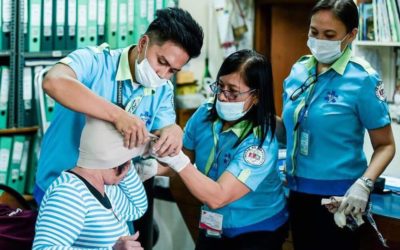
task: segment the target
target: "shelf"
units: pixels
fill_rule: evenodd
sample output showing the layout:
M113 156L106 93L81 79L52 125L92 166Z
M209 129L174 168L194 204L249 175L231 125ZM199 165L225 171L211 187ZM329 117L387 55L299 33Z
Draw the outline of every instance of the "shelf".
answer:
M0 57L9 57L11 53L10 52L9 50L0 50Z
M400 47L400 43L398 42L385 42L367 41L354 41L354 45L359 46L367 46L384 47Z
M48 51L32 52L23 52L24 55L26 59L40 59L55 58L59 58L64 57L70 53L71 52L73 52L70 50L56 50L52 51Z
M4 129L0 129L0 135L6 135L19 134L32 133L37 132L38 128L37 126L33 126L35 127L18 128L12 128Z

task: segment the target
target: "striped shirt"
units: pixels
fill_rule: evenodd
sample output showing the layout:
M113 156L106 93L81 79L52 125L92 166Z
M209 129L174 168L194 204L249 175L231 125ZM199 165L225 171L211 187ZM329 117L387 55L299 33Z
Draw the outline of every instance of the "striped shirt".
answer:
M105 185L105 191L112 205L112 209L105 208L93 195L82 181L75 175L64 171L52 184L48 189L41 204L36 226L36 232L33 245L33 249L77 249L81 248L102 249L110 249L121 236L129 235L128 227L126 222L135 220L141 217L145 212L147 208L147 198L142 183L133 167L132 166L126 177L117 185Z

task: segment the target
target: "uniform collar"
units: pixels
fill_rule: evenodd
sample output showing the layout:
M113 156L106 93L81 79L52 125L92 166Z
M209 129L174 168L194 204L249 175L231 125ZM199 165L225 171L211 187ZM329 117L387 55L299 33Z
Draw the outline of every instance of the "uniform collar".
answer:
M252 128L252 123L248 120L243 120L241 121L229 128L225 131L223 132L228 132L230 131L234 133L237 137L241 139L248 134L249 130L253 128L253 132L253 134L257 137L259 137L260 133L260 128L259 126ZM218 119L221 124L222 126L222 123L220 119Z
M330 69L331 69L335 70L338 74L343 75L344 72L348 63L350 60L352 52L349 46L348 46L340 57L331 65ZM316 66L317 62L317 61L314 56L310 56L304 63L304 64L308 71L310 71Z
M132 75L130 71L129 62L129 51L134 47L137 45L131 45L131 46L124 48L121 54L120 58L116 75L116 80L119 81L130 80L132 84L136 83L133 81Z

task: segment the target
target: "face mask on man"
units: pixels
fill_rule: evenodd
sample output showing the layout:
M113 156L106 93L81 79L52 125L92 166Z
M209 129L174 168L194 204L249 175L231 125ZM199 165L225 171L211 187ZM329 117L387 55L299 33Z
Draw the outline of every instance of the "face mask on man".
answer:
M234 121L238 120L244 116L250 109L250 108L246 111L244 111L244 109L245 101L241 102L222 102L217 99L216 104L216 110L218 115L222 120L229 121Z
M152 88L156 88L161 86L167 82L167 79L160 78L153 68L151 66L147 58L147 50L149 43L149 39L148 41L145 50L144 55L144 59L139 64L138 59L138 57L135 61L135 75L136 81L140 84L145 87Z
M313 37L309 37L307 42L307 46L308 46L311 52L318 62L326 64L331 64L341 56L343 52L341 50L341 43L346 39L347 35L341 40L334 40L336 41L317 39Z

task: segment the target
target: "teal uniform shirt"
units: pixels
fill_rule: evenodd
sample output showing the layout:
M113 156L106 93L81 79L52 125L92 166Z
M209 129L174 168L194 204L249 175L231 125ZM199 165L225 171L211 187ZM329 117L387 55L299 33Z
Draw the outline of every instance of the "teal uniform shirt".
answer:
M184 130L184 147L195 152L195 164L200 171L216 181L226 170L248 187L251 191L241 198L221 208L214 210L204 205L202 209L218 213L223 215L223 235L230 237L249 232L260 231L274 231L287 221L286 203L277 167L278 143L269 133L262 148L258 148L260 141L256 134L257 129L235 147L237 141L250 125L247 121L240 122L222 133L222 123L219 119L214 123L207 119L212 104L208 103L201 105L188 122ZM214 152L214 137L213 130L217 139L216 147ZM210 166L209 170L206 165ZM209 160L211 164L207 164Z
M111 50L106 46L100 46L98 47L90 47L76 50L60 61L60 62L72 68L76 75L78 80L82 83L94 93L113 103L117 103L117 88L118 82L122 82L122 103L125 105L129 103L135 103L132 105L128 105L130 112L139 117L145 122L146 128L150 131L156 130L175 123L176 117L173 102L173 88L170 81L157 89L146 88L134 82L130 73L128 53L133 46L123 49ZM75 166L78 158L80 137L85 121L85 115L71 110L57 103L55 109L54 118L43 139L36 177L36 185L44 192L49 186L62 172Z
M293 67L289 75L284 82L283 105L283 119L287 132L287 177L290 189L299 192L322 195L344 195L346 191L365 171L367 167L367 162L363 149L365 129L378 129L390 124L390 118L383 91L383 85L379 76L369 64L360 58L352 57L350 48L347 48L339 59L326 71L316 76L317 60L312 56L306 56L300 59ZM297 99L292 101L289 96L305 82L315 82ZM306 80L310 77L314 80Z

